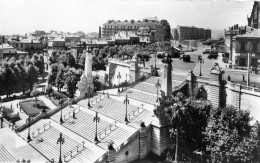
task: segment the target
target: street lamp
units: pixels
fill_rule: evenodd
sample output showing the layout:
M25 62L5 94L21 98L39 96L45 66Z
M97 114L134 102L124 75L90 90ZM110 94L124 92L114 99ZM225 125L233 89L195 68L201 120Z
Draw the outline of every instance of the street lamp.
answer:
M124 104L126 104L126 108L125 119L126 124L129 122L127 116L127 104L129 104L129 101L126 94L126 97L124 101Z
M98 112L96 112L96 114L93 120L93 122L96 122L96 129L94 141L97 143L99 142L97 135L97 124L100 120L100 117L98 117Z
M61 154L61 146L65 141L63 137L62 138L62 133L60 133L60 136L57 141L57 144L60 144L60 149L59 162L57 163L62 163Z
M157 98L156 102L158 102L159 99L158 98L159 88L161 88L161 84L159 82L159 78L158 81L155 85L155 86L157 89Z
M198 58L198 63L200 63L200 72L199 76L202 76L201 69L201 64L205 63L204 62L204 58L203 60L201 55L199 55Z
M88 86L88 107L92 106L90 104L90 94L91 88L92 87Z
M60 124L64 123L62 116L62 105L61 96L59 99L59 102L61 110L60 120Z
M27 118L26 122L29 122L28 134L27 138L27 142L33 141L32 140L30 134L30 128L31 122L33 119L30 115L29 113L28 120ZM2 127L2 126L1 125L1 127Z
M120 80L121 78L120 71L117 76L118 82L118 94L120 91Z

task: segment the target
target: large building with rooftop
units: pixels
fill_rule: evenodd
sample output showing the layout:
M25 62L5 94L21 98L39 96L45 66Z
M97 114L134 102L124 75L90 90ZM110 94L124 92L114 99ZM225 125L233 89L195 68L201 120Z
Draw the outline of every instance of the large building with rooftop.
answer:
M103 24L102 31L102 37L106 38L110 38L115 34L121 31L123 31L127 32L132 31L136 33L140 29L138 28L147 27L154 31L154 40L152 41L169 41L171 38L171 31L169 23L168 24L167 20L163 20L159 21L156 16L151 18L144 18L142 21L138 20L139 21L131 20L127 20L123 21L117 20L118 21L113 20L109 20L105 23Z

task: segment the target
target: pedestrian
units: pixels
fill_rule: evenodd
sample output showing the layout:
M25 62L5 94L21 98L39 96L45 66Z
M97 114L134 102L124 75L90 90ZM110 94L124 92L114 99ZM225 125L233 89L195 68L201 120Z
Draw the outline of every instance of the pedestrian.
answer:
M11 111L12 109L12 102L11 104Z
M19 104L17 102L17 108L19 108Z
M246 76L242 75L242 80L245 81L245 77Z
M232 80L231 79L231 78L228 74L228 81Z
M73 119L76 119L75 112L75 110L73 110Z

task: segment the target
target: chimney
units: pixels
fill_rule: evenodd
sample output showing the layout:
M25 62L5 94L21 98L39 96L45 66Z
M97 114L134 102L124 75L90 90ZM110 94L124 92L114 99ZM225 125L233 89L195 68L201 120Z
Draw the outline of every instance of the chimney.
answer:
M99 38L101 38L101 26L99 26Z

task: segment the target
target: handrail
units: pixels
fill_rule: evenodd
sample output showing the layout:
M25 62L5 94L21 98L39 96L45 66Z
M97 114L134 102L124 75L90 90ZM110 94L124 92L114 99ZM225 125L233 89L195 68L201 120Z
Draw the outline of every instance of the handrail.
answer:
M68 113L63 116L64 120L65 121L69 119L69 118L73 116L73 112L76 114L80 112L80 108L74 108L74 110L73 111L69 111ZM78 110L78 111L77 112L77 110Z
M42 133L46 130L50 128L51 126L51 122L47 123L45 123L42 127L38 127L37 129L37 133L35 136L35 132L32 132L32 137L35 138L36 138Z
M69 151L63 155L64 161L64 162L68 162L73 158L79 153L85 149L85 142L83 141L84 142L80 143L74 147Z
M114 125L112 124L113 125L108 125L108 127L107 127L100 132L98 133L99 137L100 140L104 139L106 135L110 133L116 129L117 128L118 128L116 125L117 121L116 123L116 120Z

